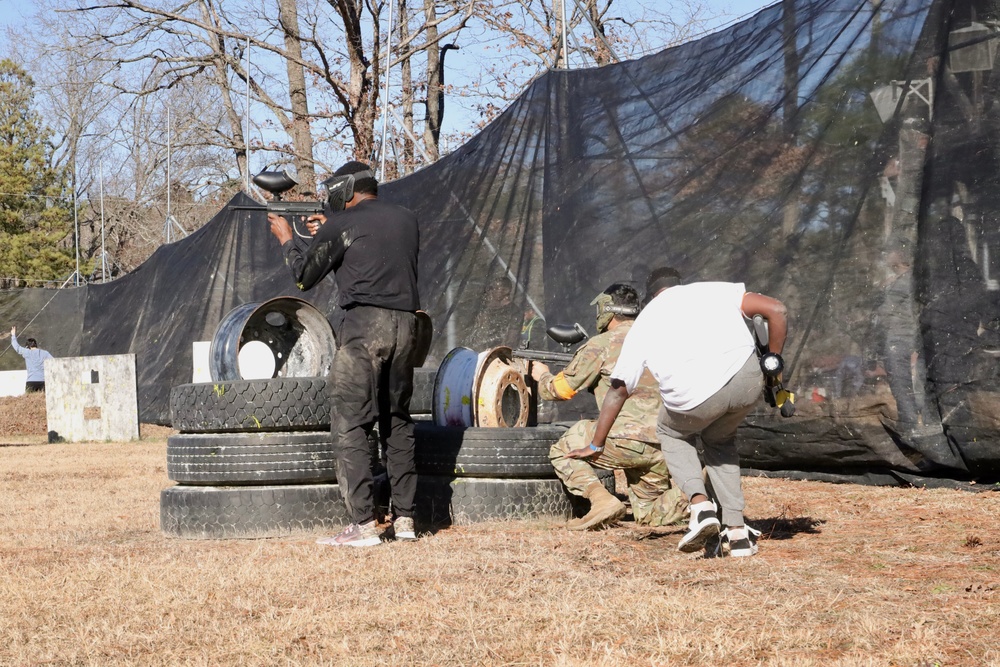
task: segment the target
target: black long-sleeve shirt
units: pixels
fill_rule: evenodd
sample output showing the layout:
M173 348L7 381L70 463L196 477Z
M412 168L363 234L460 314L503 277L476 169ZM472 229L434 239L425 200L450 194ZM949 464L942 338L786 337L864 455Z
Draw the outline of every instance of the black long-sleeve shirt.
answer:
M420 308L417 280L419 237L417 218L410 210L372 197L344 211L327 215L327 222L321 226L305 254L291 242L283 244L285 260L299 289L309 290L333 270L338 291L337 304L343 308L365 305L412 312Z

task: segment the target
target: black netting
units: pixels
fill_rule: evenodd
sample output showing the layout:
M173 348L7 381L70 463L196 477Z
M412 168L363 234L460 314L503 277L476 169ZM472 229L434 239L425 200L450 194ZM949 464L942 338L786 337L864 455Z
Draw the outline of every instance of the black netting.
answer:
M994 77L998 10L984 2L829 0L779 4L732 28L643 59L588 71L551 72L537 80L503 115L461 149L410 177L383 186L382 196L417 210L422 223L421 282L423 303L436 322L430 366L459 344L481 351L494 345L552 347L543 336L546 324L579 322L593 331L592 297L613 281L632 281L641 292L649 269L669 263L691 280L733 280L784 300L790 309L789 383L797 393L798 416L784 420L762 405L742 431L745 464L761 470L805 470L862 479L872 470L891 470L914 479L992 474L998 469L1000 325L1000 165L997 160L998 82ZM190 238L159 250L140 270L111 284L89 286L78 351L85 354L131 351L138 354L142 416L163 420L169 387L190 377L190 341L208 339L224 314L236 304L295 293L261 215L229 210ZM22 300L27 317L43 298L24 290L0 303ZM325 310L333 293L329 282L308 298Z

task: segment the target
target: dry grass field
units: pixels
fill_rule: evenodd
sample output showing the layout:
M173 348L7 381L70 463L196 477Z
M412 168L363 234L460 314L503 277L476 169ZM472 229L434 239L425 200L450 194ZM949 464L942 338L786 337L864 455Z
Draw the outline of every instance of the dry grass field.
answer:
M145 429L142 442L45 445L43 436L0 431L0 576L0 665L840 665L907 666L1000 664L1000 493L865 487L747 478L748 518L766 533L758 555L746 560L708 559L676 552L679 531L657 533L627 525L596 533L569 533L556 522L498 522L446 528L412 543L385 543L372 549L336 549L314 545L315 533L263 540L193 541L165 537L159 530L159 491L165 487L165 429Z

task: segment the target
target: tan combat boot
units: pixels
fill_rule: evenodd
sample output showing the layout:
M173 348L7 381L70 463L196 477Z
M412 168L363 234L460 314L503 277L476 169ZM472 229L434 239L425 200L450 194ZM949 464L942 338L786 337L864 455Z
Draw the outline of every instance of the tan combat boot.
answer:
M590 502L590 510L586 515L578 519L573 519L567 522L566 526L568 530L578 531L592 529L596 529L621 518L626 512L626 506L614 496L599 482L593 482L585 491L585 496Z

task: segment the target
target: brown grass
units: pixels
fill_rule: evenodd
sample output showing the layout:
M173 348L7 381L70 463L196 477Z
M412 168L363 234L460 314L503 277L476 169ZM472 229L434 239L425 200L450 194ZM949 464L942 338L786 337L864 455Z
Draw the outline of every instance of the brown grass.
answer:
M1000 619L1000 534L996 531L1000 494L868 487L747 478L748 516L768 534L757 556L748 560L704 559L676 552L679 531L660 534L627 526L596 533L569 533L552 521L489 523L444 529L413 544L388 543L367 550L338 550L316 546L312 533L267 540L191 541L164 537L158 527L158 492L170 484L165 474L165 440L123 444L63 444L0 448L0 573L0 665L758 665L1000 665L1000 643L995 630Z

